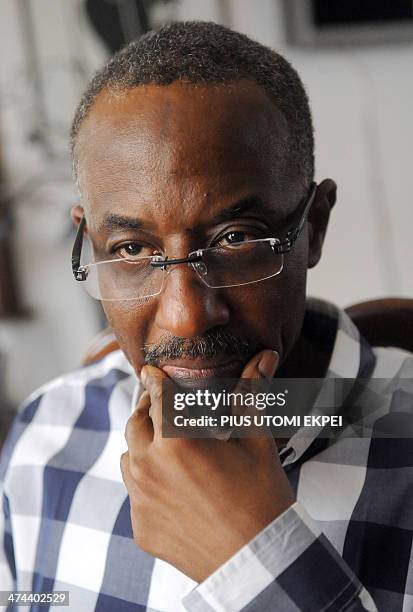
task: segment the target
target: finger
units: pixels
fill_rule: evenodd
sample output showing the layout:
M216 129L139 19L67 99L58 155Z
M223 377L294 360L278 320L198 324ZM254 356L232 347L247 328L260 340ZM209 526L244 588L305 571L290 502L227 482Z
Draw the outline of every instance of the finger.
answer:
M246 365L241 375L241 378L235 389L235 394L240 393L245 397L245 394L257 392L257 385L252 382L257 380L267 381L269 385L276 371L279 364L279 356L278 352L269 349L265 349L256 354ZM238 402L232 406L232 414L235 416L243 415L244 416L249 415L254 423L254 416L263 414L253 406ZM259 427L255 425L250 432L254 437L267 435L267 427ZM244 427L237 428L233 426L231 434L233 436L242 434L244 438L246 433ZM260 392L264 391L261 387Z
M126 452L121 455L120 460L120 468L122 479L128 491L131 491L133 488L133 478L131 474L130 465L131 458L129 452Z
M150 405L149 416L152 420L154 432L154 436L162 436L162 383L164 379L169 379L165 372L155 366L145 365L141 372L141 378L144 385L149 394L151 406Z
M246 365L241 375L241 378L252 379L262 379L264 378L271 379L274 375L279 364L279 355L277 351L269 349L265 349L256 354Z
M154 433L153 424L149 414L151 403L149 392L144 391L139 400L134 411L126 423L125 432L125 437L130 455L133 459L137 459L142 455L153 440Z
M123 481L126 483L129 478L129 452L125 452L121 454L120 461L120 469Z
M270 381L274 375L279 363L279 354L275 351L268 349L259 352L250 360L244 368L239 381L233 393L239 393L244 394L250 391L255 386L250 382L253 380L266 380ZM240 414L240 412L236 405L233 405L234 414ZM242 410L242 414L245 414L245 410Z

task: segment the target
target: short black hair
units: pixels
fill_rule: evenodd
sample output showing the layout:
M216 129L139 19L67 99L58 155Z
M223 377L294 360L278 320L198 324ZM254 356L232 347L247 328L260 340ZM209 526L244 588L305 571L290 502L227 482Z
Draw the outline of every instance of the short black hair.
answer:
M276 52L244 35L212 22L176 22L150 32L129 44L112 57L106 65L96 73L82 97L75 113L71 129L71 144L75 177L77 172L76 140L83 121L90 110L97 95L104 89L118 91L126 90L145 84L167 85L177 81L194 84L203 83L219 84L232 83L246 78L253 80L269 94L285 117L289 130L286 161L294 176L301 184L303 189L307 189L314 177L314 145L312 119L307 95L298 74L288 61Z

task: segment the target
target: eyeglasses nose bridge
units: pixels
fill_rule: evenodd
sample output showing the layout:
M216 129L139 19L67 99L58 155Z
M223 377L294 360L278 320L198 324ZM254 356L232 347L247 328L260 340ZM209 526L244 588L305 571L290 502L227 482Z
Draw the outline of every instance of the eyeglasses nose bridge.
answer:
M181 264L186 264L193 267L197 263L202 261L202 251L198 251L194 253L191 252L187 257L181 258L173 258L169 259L167 255L163 261L157 261L151 265L158 268L167 273L168 273L173 266Z
M160 294L164 288L167 278L174 266L185 265L192 269L198 279L205 285L206 283L204 279L207 275L208 271L206 264L202 260L203 255L202 251L195 251L197 252L192 252L185 258L173 260L172 257L169 261L167 256L165 260L166 265L162 266L157 266L162 270L163 274L162 286L159 292Z

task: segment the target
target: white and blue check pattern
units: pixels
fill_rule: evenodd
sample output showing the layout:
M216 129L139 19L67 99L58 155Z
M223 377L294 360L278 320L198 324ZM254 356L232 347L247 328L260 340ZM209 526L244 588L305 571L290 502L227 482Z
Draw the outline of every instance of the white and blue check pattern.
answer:
M371 610L413 612L413 443L411 438L350 437L322 438L315 432L313 439L294 436L280 455L298 501L215 572L199 585L166 563L138 549L133 540L128 496L119 469L120 454L126 450L124 427L142 387L121 351L116 351L98 363L53 381L31 396L19 412L3 450L0 466L2 493L0 564L0 589L41 591L68 590L73 612L198 611L345 611ZM344 312L325 302L309 298L303 330L309 339L330 355L327 377L387 379L392 385L392 393L367 397L370 428L373 432L376 402L380 419L392 416L411 429L413 396L406 391L402 381L413 378L413 355L397 349L370 348ZM29 610L47 610L47 606L32 605Z

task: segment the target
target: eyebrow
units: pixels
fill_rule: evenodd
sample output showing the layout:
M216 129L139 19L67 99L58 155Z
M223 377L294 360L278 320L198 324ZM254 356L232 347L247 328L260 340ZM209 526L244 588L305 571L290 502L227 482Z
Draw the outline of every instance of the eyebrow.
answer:
M230 206L230 207L220 211L216 214L212 220L212 224L217 224L234 219L244 214L258 212L265 215L274 214L274 210L270 207L258 196L248 196L243 198Z
M232 220L244 214L258 212L265 215L274 214L274 210L266 204L260 197L252 195L241 199L236 202L229 207L218 212L213 218L210 223L213 225ZM144 229L148 226L144 221L138 218L125 216L114 213L109 213L104 218L102 222L97 228L97 232L107 232L123 230L133 230L135 231Z
M97 231L100 232L107 232L119 230L138 230L143 229L145 225L144 221L138 218L133 218L120 215L114 213L110 213L104 217L103 222L98 226Z

